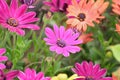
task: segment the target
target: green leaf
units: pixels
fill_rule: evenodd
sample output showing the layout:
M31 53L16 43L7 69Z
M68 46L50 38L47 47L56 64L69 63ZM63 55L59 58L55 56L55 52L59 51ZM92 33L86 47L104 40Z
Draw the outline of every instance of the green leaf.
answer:
M110 46L109 49L113 52L113 56L114 56L116 60L120 62L120 44L116 44L118 45Z

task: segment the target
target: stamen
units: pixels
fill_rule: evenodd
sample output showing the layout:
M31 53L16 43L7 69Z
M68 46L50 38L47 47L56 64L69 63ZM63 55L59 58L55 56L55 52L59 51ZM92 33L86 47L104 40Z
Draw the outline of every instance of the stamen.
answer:
M57 43L56 43L59 47L63 47L62 48L66 46L65 42L61 40L57 40Z
M7 22L9 25L14 27L18 26L18 21L17 20L13 18L9 18Z
M91 77L86 77L85 80L95 80Z
M85 20L86 17L84 13L80 13L78 16L78 18L81 22Z

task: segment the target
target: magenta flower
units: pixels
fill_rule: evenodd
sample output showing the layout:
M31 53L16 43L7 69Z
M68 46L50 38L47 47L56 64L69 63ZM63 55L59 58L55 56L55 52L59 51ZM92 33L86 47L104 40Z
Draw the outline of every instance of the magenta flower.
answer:
M100 65L99 64L93 65L93 63L91 62L87 63L89 62L83 61L81 64L77 63L75 64L75 68L71 69L77 74L78 74L79 77L76 79L74 80L112 80L112 78L110 77L104 77L107 71L105 70L107 69L100 69Z
M20 0L21 3L24 4L28 5L30 9L31 8L32 8L36 7L31 5L37 0Z
M35 18L36 14L37 13L30 11L32 12L27 12L26 14L27 8L28 8L26 4L24 4L19 7L18 6L18 0L11 0L10 8L6 2L6 0L0 0L0 23L3 27L8 29L8 30L12 32L16 32L18 34L23 36L25 34L25 30L24 32L23 28L26 28L34 30L39 30L39 26L38 26L34 24L31 23L40 20L37 18Z
M81 40L77 40L77 39L79 35L80 34L74 34L73 36L73 33L71 29L69 29L65 31L65 30L64 26L60 26L60 27L59 29L57 25L55 25L53 26L54 30L53 32L50 28L46 28L45 31L45 33L48 38L44 38L44 39L46 42L46 44L50 45L50 49L51 51L55 51L57 54L61 54L65 56L66 57L68 57L71 51L71 53L75 53L78 52L82 49L76 45L83 43L82 42Z
M5 56L1 56L7 51L3 48L1 48L0 51L0 62L5 61L6 61L9 59ZM0 69L3 69L7 67L2 63L0 63Z
M20 72L18 76L19 80L50 80L50 77L44 77L44 73L43 72L39 72L37 75L36 72L34 69L27 68L25 71L25 73L21 71Z
M0 72L0 80L13 80L13 78L18 77L16 76L20 73L19 72L18 70L14 70L7 73L4 73L1 69Z
M50 2L45 1L44 3L45 5L50 6L50 11L53 12L66 12L66 9L71 2L71 0L53 0Z

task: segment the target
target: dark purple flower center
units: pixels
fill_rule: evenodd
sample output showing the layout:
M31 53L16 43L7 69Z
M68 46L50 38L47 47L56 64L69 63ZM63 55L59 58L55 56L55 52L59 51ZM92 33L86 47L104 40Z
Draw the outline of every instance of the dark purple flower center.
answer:
M66 46L65 42L61 40L57 40L57 43L56 43L59 47L63 47L62 48Z
M13 18L9 18L7 22L9 25L14 27L18 26L18 21L17 20Z
M78 18L81 22L85 20L86 17L84 13L80 13L78 16Z
M5 62L6 68L7 69L11 69L13 65L13 63L12 62L8 60L8 61Z
M86 77L85 80L95 80L91 77Z
M22 4L27 4L28 6L33 4L35 1L36 0L20 0Z

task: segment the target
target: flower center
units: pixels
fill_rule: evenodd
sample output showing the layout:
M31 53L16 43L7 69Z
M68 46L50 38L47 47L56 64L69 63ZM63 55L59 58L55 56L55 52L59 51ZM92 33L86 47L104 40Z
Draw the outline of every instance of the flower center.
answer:
M85 80L95 80L91 77L86 77Z
M81 22L85 20L86 17L84 13L80 13L78 16L78 18Z
M13 18L9 18L7 22L9 25L14 27L18 26L18 21L17 20Z
M57 43L56 43L59 47L63 47L62 48L66 46L65 42L61 40L57 40Z
M32 5L33 1L34 0L24 0L24 3L28 5Z

